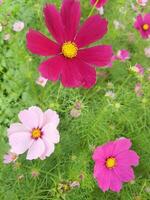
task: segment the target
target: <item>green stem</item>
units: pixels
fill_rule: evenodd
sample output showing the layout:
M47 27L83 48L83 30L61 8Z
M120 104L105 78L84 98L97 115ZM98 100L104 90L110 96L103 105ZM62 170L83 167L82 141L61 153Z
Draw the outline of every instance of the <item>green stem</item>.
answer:
M98 4L99 0L97 0L91 10L88 16L88 18L92 15L95 9L97 4Z
M60 84L57 95L56 101L57 103L59 98L62 88L61 82Z

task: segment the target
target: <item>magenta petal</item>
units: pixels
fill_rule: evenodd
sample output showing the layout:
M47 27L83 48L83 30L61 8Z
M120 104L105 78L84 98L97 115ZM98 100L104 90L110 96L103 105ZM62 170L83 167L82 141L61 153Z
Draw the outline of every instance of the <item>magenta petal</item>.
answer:
M131 146L132 144L130 140L131 139L121 138L119 139L118 140L114 142L114 147L113 154L116 155L117 155L122 152L128 150Z
M65 29L66 40L68 40L72 41L74 39L75 35L76 35L80 20L81 13L80 8L80 2L75 0L63 0L61 11L62 20L64 25Z
M131 167L123 166L119 166L115 168L114 171L119 178L122 182L128 182L134 179L135 177L134 176L134 172L132 168Z
M46 56L55 55L59 53L60 52L60 48L56 43L52 41L41 33L36 31L32 29L30 29L26 36L27 43L27 47L33 54L37 54L42 56Z
M107 24L108 24L106 20L101 18L99 15L96 15L89 17L84 23L80 29L75 40L75 42L78 46L80 48L88 45L94 42L95 42L103 37L107 32Z
M107 3L107 0L99 0L97 4L96 5L97 8L99 8L103 6ZM97 0L90 0L92 5L94 6L94 4L95 4Z
M122 183L120 179L117 175L113 170L111 170L110 183L110 189L115 192L120 192L120 191L122 187Z
M119 164L127 166L132 166L130 165L135 166L137 166L139 162L139 157L135 151L131 150L126 150L128 151L124 151L118 154L116 157L118 161L118 165Z
M97 46L81 50L79 50L78 54L78 58L79 58L87 63L94 65L101 66L105 66L109 64L111 60L113 54L112 47L107 45L100 45L102 46Z
M97 162L94 168L94 175L96 178L99 186L102 190L104 192L108 190L110 186L110 179L111 171L106 169L104 166L102 166L98 167L97 164ZM98 171L99 169L99 173Z
M100 146L96 148L93 154L92 159L95 161L104 162L106 158L105 159L105 155L102 147Z
M54 81L58 80L60 77L60 76L64 62L64 61L62 56L58 56L51 58L47 60L40 64L38 71L39 69L39 71L43 77L49 80Z
M49 31L58 43L60 43L64 42L65 37L64 36L64 29L62 21L60 14L57 10L55 6L51 4L46 4L46 6L44 8L44 12L45 20L47 27Z

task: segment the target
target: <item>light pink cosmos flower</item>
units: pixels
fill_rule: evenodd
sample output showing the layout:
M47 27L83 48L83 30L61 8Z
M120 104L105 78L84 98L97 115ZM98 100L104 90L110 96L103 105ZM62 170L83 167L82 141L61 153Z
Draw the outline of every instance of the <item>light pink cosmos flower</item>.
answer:
M137 64L134 66L135 73L136 72L140 75L144 75L144 68L141 66L143 65Z
M18 158L17 154L13 153L14 152L9 152L9 153L4 155L4 158L3 163L6 164L10 164L11 162L15 162L17 159Z
M143 95L143 93L142 84L140 82L135 85L135 89L134 90L137 96L139 97Z
M148 47L144 49L145 56L149 58L150 58L150 47Z
M8 134L9 142L12 151L17 154L22 154L27 151L27 159L30 160L39 158L41 159L45 159L45 158L50 156L54 151L54 144L58 143L60 138L59 133L57 129L57 127L59 123L59 118L58 114L54 111L50 109L49 109L44 112L38 107L34 106L33 106L29 108L29 109L21 111L18 116L20 121L20 123L16 123L12 124L8 130Z
M132 144L130 140L131 139L121 138L115 141L111 141L103 145L96 148L93 154L93 160L95 161L94 172L94 177L95 177L97 181L99 186L102 190L104 192L110 189L111 190L115 192L119 192L121 190L123 181L124 182L128 182L134 179L134 172L132 168L132 166L137 166L139 162L139 157L134 150L130 150L130 148Z
M22 31L24 28L24 22L20 21L18 21L14 23L13 26L13 31L18 32Z
M127 50L123 49L124 50L119 50L117 54L117 59L118 59L124 62L125 60L130 59L130 54Z
M96 4L97 9L98 8L102 7L103 6L107 3L108 0L99 0L97 4L96 3L98 1L96 0L89 0L91 1L91 5L95 5Z
M80 1L76 0L63 0L62 3L61 9L59 12L54 4L46 4L44 8L44 12L45 22L48 29L54 39L53 41L45 36L41 33L32 29L30 29L26 36L27 40L27 47L29 51L35 54L42 56L48 56L48 59L40 64L39 69L40 74L45 78L49 80L54 82L60 80L64 87L75 88L80 87L89 88L95 85L96 81L96 67L105 67L109 63L112 56L112 47L109 45L100 45L92 47L86 47L91 44L101 39L107 33L108 27L108 23L106 19L102 19L98 14L90 17L80 26L81 11L80 6Z
M143 17L140 13L136 18L136 20L134 24L134 28L138 30L140 33L143 39L146 39L150 37L150 13L145 14Z
M146 6L146 5L148 1L149 0L136 0L138 4L142 6Z
M48 80L41 76L39 76L39 77L36 81L37 84L43 86L41 87L45 87L46 84Z

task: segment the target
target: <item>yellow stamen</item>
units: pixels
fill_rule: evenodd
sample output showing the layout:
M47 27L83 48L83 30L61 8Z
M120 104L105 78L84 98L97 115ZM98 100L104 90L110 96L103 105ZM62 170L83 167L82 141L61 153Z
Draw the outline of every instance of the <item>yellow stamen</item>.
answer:
M144 24L143 27L144 32L145 31L149 30L150 26L148 24Z
M111 157L107 159L106 162L106 167L111 169L112 168L116 166L116 159L113 157Z
M32 132L32 138L37 139L40 137L41 137L42 133L40 129L36 128L38 129L34 129Z
M76 57L77 55L78 49L77 45L73 42L69 41L70 42L65 42L62 46L62 54L66 57L71 59L72 58Z

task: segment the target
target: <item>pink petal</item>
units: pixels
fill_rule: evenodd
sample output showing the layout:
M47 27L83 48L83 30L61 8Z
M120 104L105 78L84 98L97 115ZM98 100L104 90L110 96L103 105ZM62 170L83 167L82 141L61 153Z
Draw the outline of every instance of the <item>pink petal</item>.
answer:
M132 168L131 167L123 166L119 166L115 168L114 169L115 174L119 177L119 178L121 182L128 182L134 179L135 177L134 176L134 172Z
M120 191L122 187L122 183L118 176L117 176L113 170L111 170L110 183L110 189L115 192L120 192Z
M18 132L27 132L30 130L26 128L23 124L19 123L14 123L12 124L11 124L9 128L7 130L8 136L11 134Z
M45 61L40 65L38 71L39 69L39 71L43 77L49 80L54 81L58 80L60 77L60 75L62 71L62 66L64 62L63 57L61 56L55 56L57 57L50 58L46 61Z
M107 32L107 24L108 24L106 20L101 18L99 15L94 15L96 16L92 16L87 19L80 29L75 40L75 42L79 48L86 46L94 42L95 42L103 37Z
M53 126L57 127L59 123L60 119L59 120L59 115L54 111L50 109L49 109L45 111L44 114L44 125L49 124L47 123L52 123L53 125Z
M143 23L143 19L141 14L137 16L136 19L135 24L134 22L134 27L137 29L141 29L141 27Z
M47 157L48 157L53 153L55 148L54 144L49 141L47 141L47 140L43 138L43 141L45 145L45 149L44 153L40 156L40 159L43 160Z
M132 143L131 143L130 139L123 138L116 140L114 143L114 152L113 150L114 155L116 155L122 152L127 150L131 147Z
M61 11L62 20L65 28L66 38L66 40L71 41L73 41L75 36L76 35L80 20L81 13L80 8L80 2L75 0L63 0Z
M105 66L109 64L113 55L112 47L107 45L103 45L101 46L97 46L81 50L78 53L78 58L79 58L87 63L92 64L90 65Z
M107 191L109 189L110 183L110 177L111 173L110 173L111 171L106 169L105 167L99 167L98 169L96 165L94 169L94 174L99 176L96 177L96 178L98 182L99 187L101 188L103 192ZM96 172L99 168L99 174L100 175L96 174Z
M43 127L42 131L43 133L43 138L47 139L46 140L51 142L52 143L58 143L60 139L59 133L55 126L51 123L47 124Z
M27 47L33 54L37 54L42 56L46 56L55 55L60 53L60 48L56 43L52 41L41 33L36 31L32 29L30 29L26 36L27 43Z
M82 62L84 61L78 59L76 63L78 66L80 70L80 72L82 76L82 86L85 88L91 88L96 82L96 73L95 68L92 67L85 62Z
M31 134L27 132L16 132L18 133L14 133L9 136L9 143L11 147L12 152L13 152L19 155L19 154L23 154L31 145L33 142L32 137L31 139Z
M99 162L104 163L106 158L105 159L105 155L102 147L100 146L96 148L93 154L92 158L94 161L98 161Z
M63 24L62 21L60 14L57 10L55 6L52 4L46 4L46 6L44 8L44 12L45 20L47 27L49 31L58 43L61 43L65 41L64 30Z
M24 110L20 112L18 116L20 120L23 124L23 125L27 127L31 130L34 128L38 128L39 126L39 118L37 114L37 113L32 110Z
M38 140L34 140L33 144L31 146L28 151L27 155L27 159L30 160L36 159L40 157L44 152L45 151L45 147L44 143L41 138L38 138Z
M144 19L145 23L149 24L150 26L150 13L146 13L148 14L145 14Z
M107 0L99 0L97 4L96 5L97 8L99 8L106 4L107 2ZM97 0L90 0L92 5L94 6L94 4L95 4Z
M128 151L124 151L118 154L116 157L118 161L118 164L128 166L132 166L130 165L134 166L137 166L139 162L139 157L136 152L135 152L132 150L126 150Z
M28 109L34 112L35 112L36 116L37 114L38 120L38 126L40 129L43 125L44 120L43 122L44 118L44 114L42 110L38 107L34 106L33 106Z

